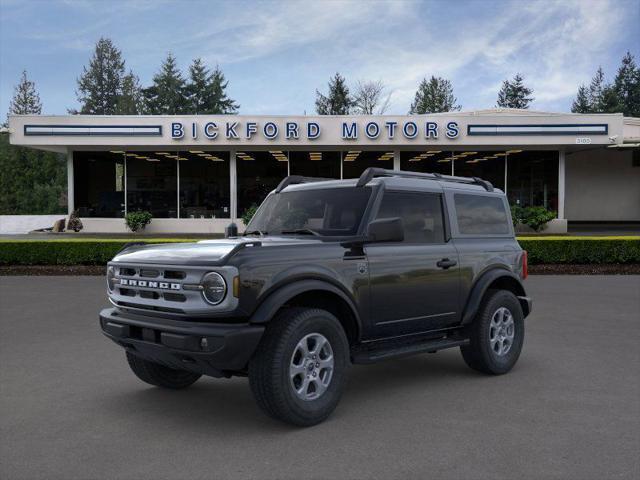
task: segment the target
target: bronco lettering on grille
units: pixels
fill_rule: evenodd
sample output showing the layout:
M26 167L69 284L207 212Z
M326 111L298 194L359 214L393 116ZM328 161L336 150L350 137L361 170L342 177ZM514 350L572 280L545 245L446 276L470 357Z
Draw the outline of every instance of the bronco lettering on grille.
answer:
M182 286L178 283L173 283L141 280L121 278L118 283L123 286L134 287L153 288L175 290L180 290Z

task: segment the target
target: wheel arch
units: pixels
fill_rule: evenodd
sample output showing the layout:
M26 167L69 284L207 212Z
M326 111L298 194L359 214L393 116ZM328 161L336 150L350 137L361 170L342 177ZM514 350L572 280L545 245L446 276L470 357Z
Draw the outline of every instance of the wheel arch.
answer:
M317 279L303 279L281 286L267 296L259 305L251 317L250 322L256 324L263 324L269 322L281 308L292 306L318 308L329 311L338 319L344 329L350 344L356 343L360 339L361 331L361 323L356 306L350 297L338 287L326 281Z
M530 303L526 297L526 292L519 277L512 272L503 268L494 268L480 275L472 288L467 303L463 312L462 323L464 325L471 323L475 317L479 309L483 299L488 290L492 289L505 290L512 292L518 299L523 310L524 318L530 313Z

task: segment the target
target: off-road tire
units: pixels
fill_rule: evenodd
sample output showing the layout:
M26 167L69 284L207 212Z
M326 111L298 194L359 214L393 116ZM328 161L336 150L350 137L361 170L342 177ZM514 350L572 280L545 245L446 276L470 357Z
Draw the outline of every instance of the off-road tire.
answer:
M524 338L524 318L521 306L518 299L512 292L505 290L489 290L485 295L477 315L469 328L470 344L461 347L461 352L465 362L470 368L487 374L498 375L506 373L512 369L519 357L522 349ZM490 323L493 316L503 306L510 311L513 318L515 330L513 342L507 353L499 357L491 347L490 336Z
M258 405L269 417L298 426L310 426L322 422L331 414L337 405L345 386L346 372L349 362L349 344L343 328L335 316L324 310L313 308L296 308L284 308L270 322L260 343L249 364L249 380L251 389ZM292 356L299 342L308 334L318 333L324 336L330 343L334 359L333 373L327 389L319 398L312 400L299 399L291 383L289 369Z
M143 359L128 352L126 352L127 361L134 374L142 381L155 386L171 389L180 389L188 387L197 381L202 375L186 371L174 369Z

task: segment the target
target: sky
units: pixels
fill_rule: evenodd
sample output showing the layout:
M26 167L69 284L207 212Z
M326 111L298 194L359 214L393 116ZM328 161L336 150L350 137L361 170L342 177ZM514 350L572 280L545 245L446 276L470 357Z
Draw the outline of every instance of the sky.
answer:
M127 67L140 77L141 83L148 86L169 51L173 53L184 73L193 59L200 57L210 66L220 65L229 82L228 95L240 104L240 114L314 114L315 89L326 92L328 79L339 71L353 87L357 81L382 80L390 97L388 114L407 114L420 80L433 75L451 79L458 102L466 110L494 107L501 82L520 72L536 97L530 108L545 111L568 111L580 83L588 83L599 65L611 81L625 52L630 50L640 65L640 0L491 1L487 0L433 1L259 1L139 0L0 0L0 116L4 117L22 70L26 70L39 92L45 114L62 114L78 106L75 91L77 78L88 63L97 40L102 36L111 38L123 54Z

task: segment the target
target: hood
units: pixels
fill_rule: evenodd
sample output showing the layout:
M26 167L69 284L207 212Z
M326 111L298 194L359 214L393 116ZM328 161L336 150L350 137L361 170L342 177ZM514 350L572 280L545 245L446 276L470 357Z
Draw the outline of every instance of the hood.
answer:
M137 245L127 248L115 255L112 261L126 263L162 264L171 265L222 265L238 252L246 248L267 248L271 246L292 245L308 245L322 243L322 241L316 238L284 237L265 237L261 238L249 237L229 238L217 240L207 240L191 243L176 243L141 245Z

